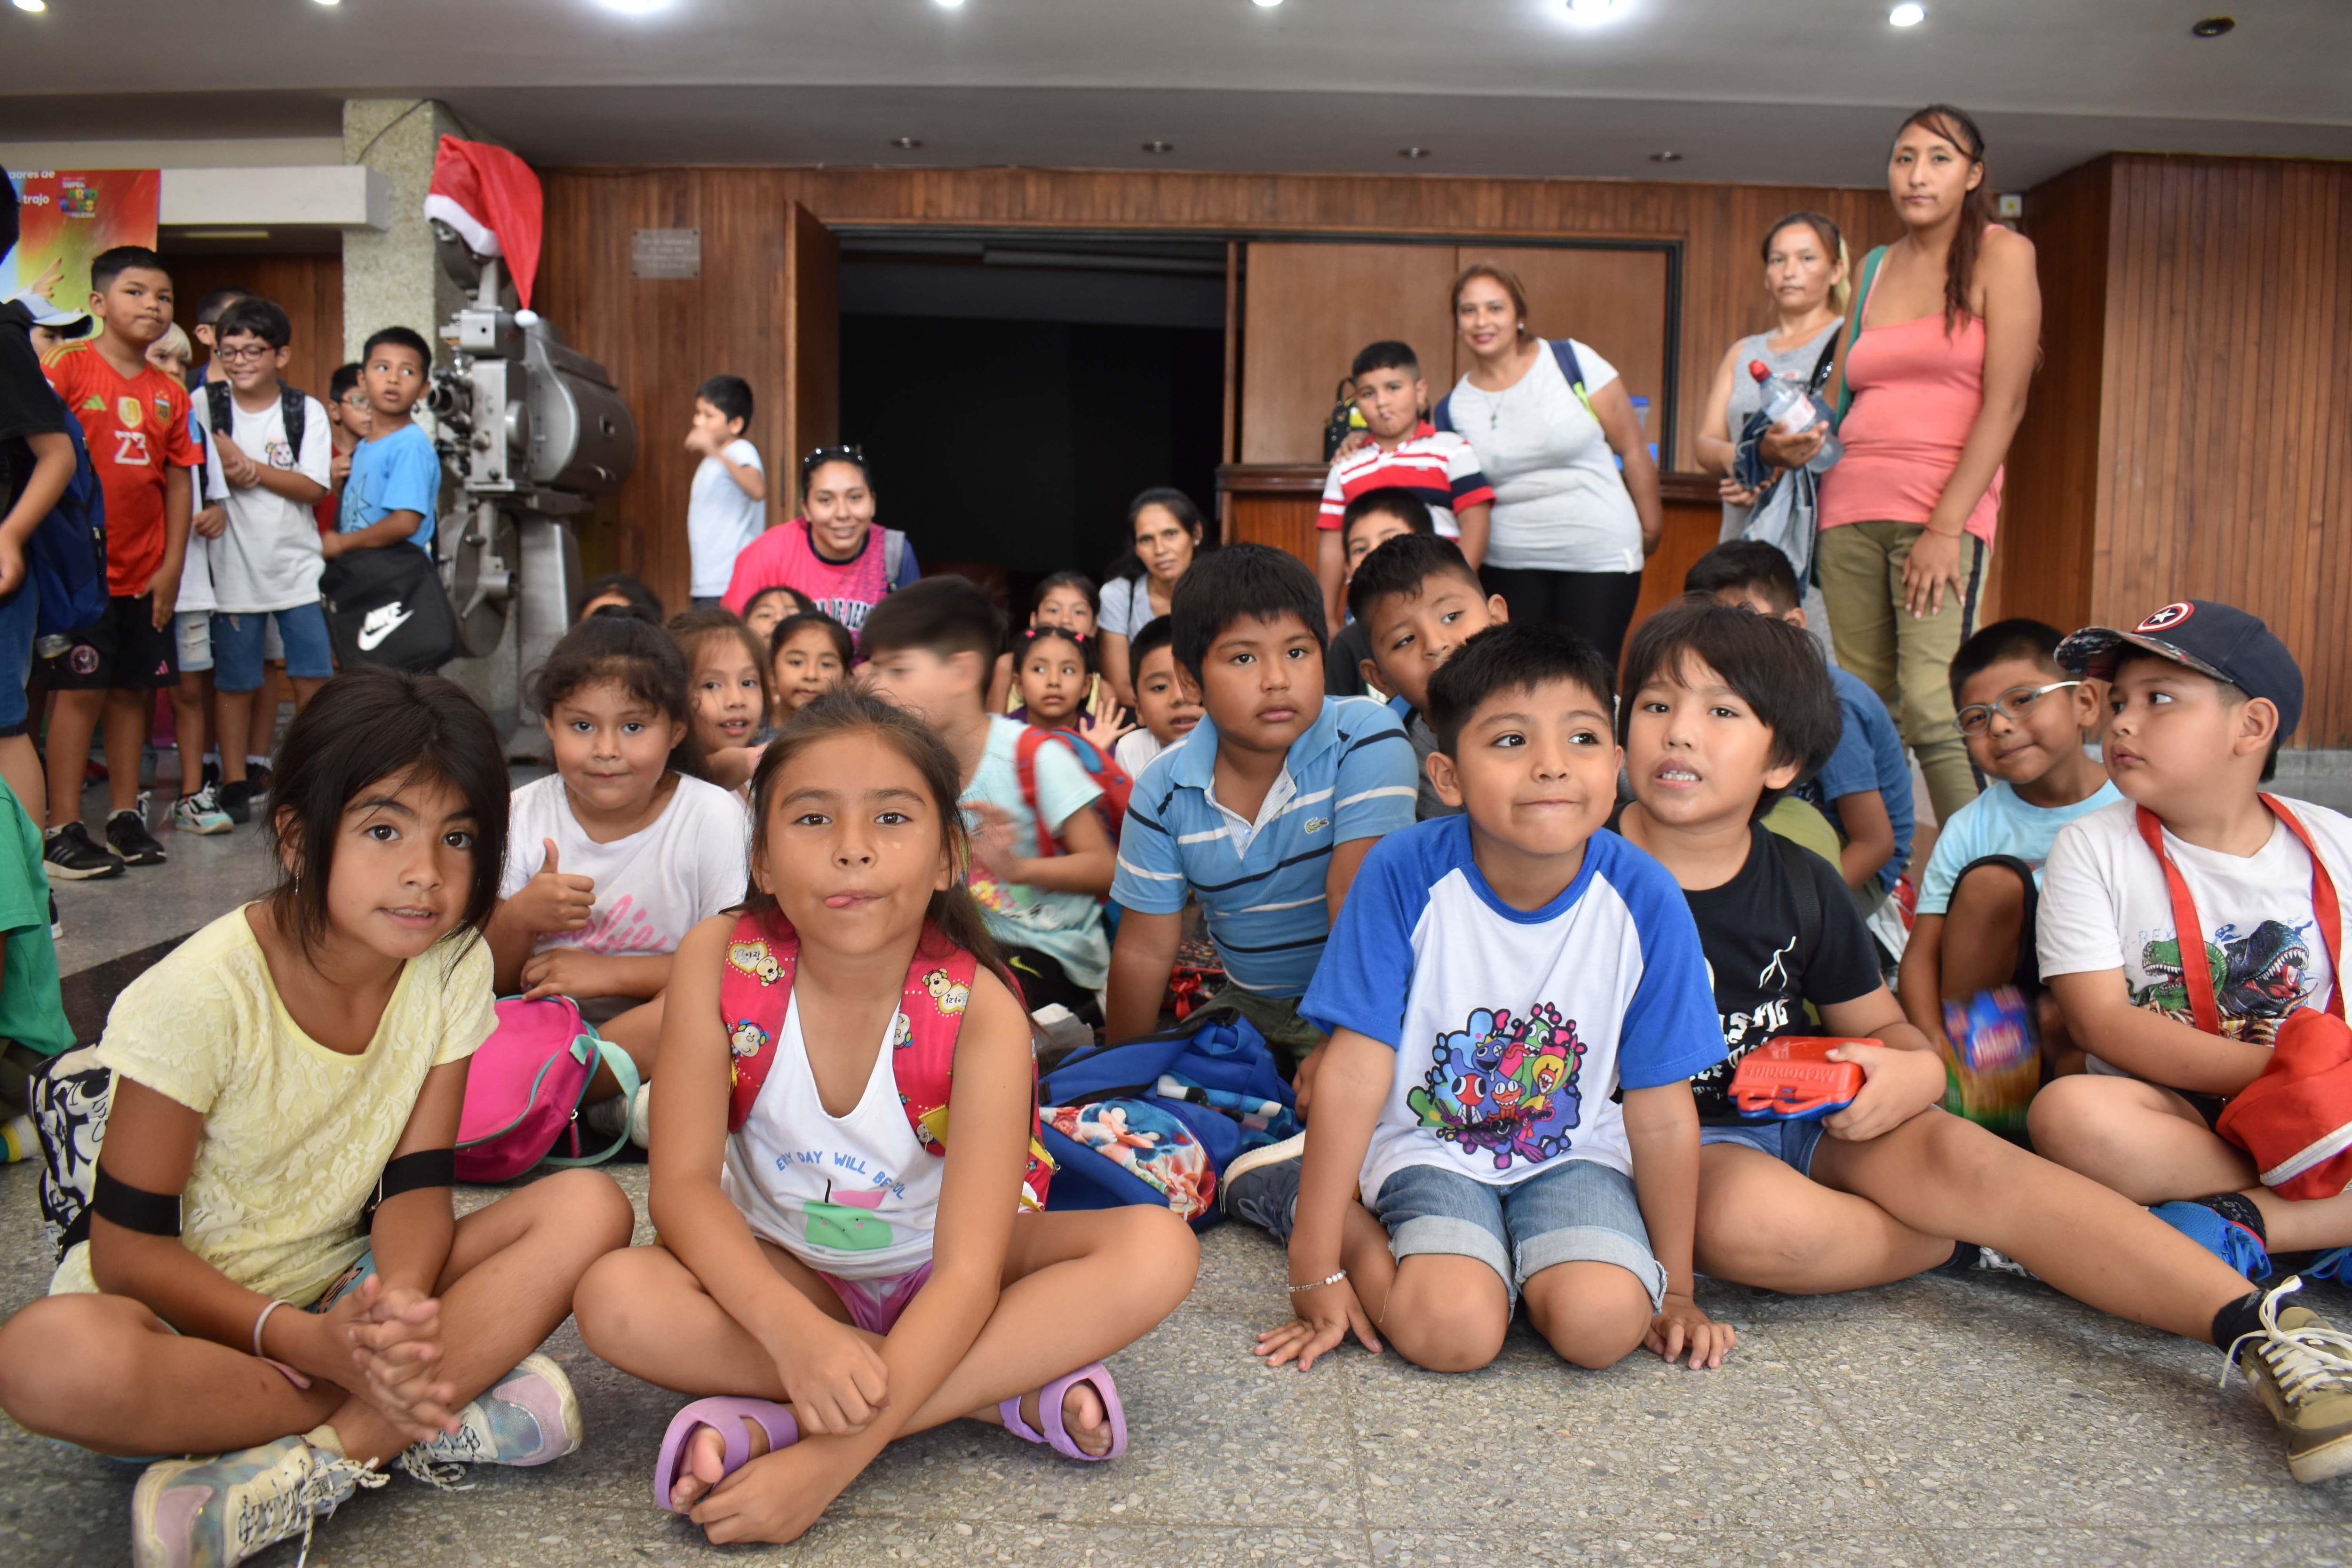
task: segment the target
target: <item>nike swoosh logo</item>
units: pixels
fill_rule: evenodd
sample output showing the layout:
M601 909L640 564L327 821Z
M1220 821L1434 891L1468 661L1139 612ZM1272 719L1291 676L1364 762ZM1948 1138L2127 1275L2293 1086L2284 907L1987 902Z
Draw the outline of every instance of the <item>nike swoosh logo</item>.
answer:
M396 603L370 614L355 639L361 651L373 651L413 616L414 612Z

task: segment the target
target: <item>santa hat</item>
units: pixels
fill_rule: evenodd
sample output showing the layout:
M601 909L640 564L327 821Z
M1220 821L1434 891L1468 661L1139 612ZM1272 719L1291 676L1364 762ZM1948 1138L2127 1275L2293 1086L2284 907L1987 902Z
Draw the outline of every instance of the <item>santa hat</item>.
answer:
M542 197L539 178L519 156L502 148L445 135L439 141L435 168L424 206L425 216L447 224L480 256L504 257L520 304L530 305L538 260L542 226Z

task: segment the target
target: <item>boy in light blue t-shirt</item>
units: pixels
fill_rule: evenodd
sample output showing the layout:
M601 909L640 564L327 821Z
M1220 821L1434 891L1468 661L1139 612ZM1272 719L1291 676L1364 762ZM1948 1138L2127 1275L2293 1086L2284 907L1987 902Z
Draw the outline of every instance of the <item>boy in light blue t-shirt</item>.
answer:
M1384 1335L1407 1360L1433 1371L1472 1371L1494 1359L1522 1296L1531 1323L1565 1359L1591 1369L1611 1365L1645 1342L1670 1360L1687 1351L1692 1366L1717 1364L1734 1337L1692 1302L1699 1127L1691 1079L1726 1057L1696 923L1675 881L1655 861L1603 826L1614 806L1620 755L1611 731L1610 668L1591 647L1555 625L1499 625L1471 638L1429 680L1428 702L1439 745L1427 765L1440 793L1465 811L1393 833L1370 851L1301 1009L1330 1034L1307 1134L1235 1161L1222 1191L1225 1207L1287 1241L1294 1320L1259 1338L1267 1363L1311 1363L1353 1331L1371 1350Z
M2056 1074L2082 1069L2082 1053L2071 1044L2060 1010L2045 1002L2034 938L2042 867L2059 830L2074 819L2122 800L2101 763L2088 754L2083 737L2101 723L2101 693L2096 683L2070 677L2056 662L2059 629L2021 617L1981 628L1959 647L1949 671L1958 719L1972 762L1993 782L1942 827L1922 876L1915 926L1903 957L1898 991L1907 1016L1940 1047L1944 1044L1942 1004L1968 1000L1985 989L2013 984L2037 1011L2045 1060Z
M412 419L413 408L428 389L432 352L421 335L404 326L382 329L368 339L362 358L361 386L371 405L371 434L354 448L342 492L337 531L321 539L322 554L331 561L349 551L410 542L431 554L442 468L431 438Z

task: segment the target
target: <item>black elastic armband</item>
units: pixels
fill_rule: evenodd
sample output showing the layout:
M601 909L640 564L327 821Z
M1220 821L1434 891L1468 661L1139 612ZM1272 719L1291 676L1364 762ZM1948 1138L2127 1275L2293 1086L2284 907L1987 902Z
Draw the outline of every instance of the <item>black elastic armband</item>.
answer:
M414 1190L455 1185L455 1148L417 1151L394 1158L383 1167L377 1187L365 1204L361 1218L362 1231L372 1231L373 1215L385 1200Z
M95 1171L91 1211L116 1226L147 1235L176 1238L182 1234L180 1194L147 1192L113 1177L101 1163Z

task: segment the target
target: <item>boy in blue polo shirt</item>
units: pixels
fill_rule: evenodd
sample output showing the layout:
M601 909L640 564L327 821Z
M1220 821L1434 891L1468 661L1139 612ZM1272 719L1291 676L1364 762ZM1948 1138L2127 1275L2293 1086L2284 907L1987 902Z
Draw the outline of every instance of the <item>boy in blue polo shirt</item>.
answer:
M1696 924L1671 876L1603 826L1615 805L1618 767L1608 661L1575 635L1546 623L1517 623L1474 636L1430 678L1428 699L1439 745L1427 765L1439 792L1465 814L1419 823L1371 849L1301 1010L1333 1033L1301 1159L1276 1146L1234 1162L1223 1193L1227 1208L1287 1239L1294 1320L1260 1337L1258 1353L1274 1366L1297 1356L1303 1369L1352 1331L1373 1351L1381 1334L1409 1361L1433 1371L1472 1371L1494 1359L1522 1295L1531 1325L1569 1362L1592 1369L1612 1364L1645 1341L1670 1361L1686 1351L1693 1367L1717 1364L1735 1337L1692 1301L1700 1134L1691 1079L1725 1058Z
M1413 821L1414 754L1396 717L1377 700L1324 696L1325 622L1318 584L1301 563L1279 550L1244 543L1202 556L1180 581L1171 606L1173 654L1201 689L1205 712L1192 733L1153 760L1133 787L1121 836L1112 898L1123 910L1108 981L1108 1039L1126 1040L1152 1031L1176 958L1187 898L1198 900L1230 982L1219 996L1255 1024L1298 1084L1303 1110L1321 1036L1297 1010L1349 886L1372 841Z

